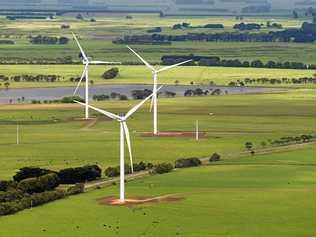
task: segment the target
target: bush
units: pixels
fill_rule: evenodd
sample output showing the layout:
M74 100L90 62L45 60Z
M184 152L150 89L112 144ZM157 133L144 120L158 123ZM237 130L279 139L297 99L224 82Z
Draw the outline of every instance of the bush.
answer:
M67 195L76 195L84 192L84 184L80 183L76 184L67 189Z
M50 174L48 173L53 173L55 172L50 170L38 168L39 167L23 167L25 168L21 168L13 177L14 181L19 182L24 179L31 178L39 177L45 175Z
M174 168L172 164L168 163L163 163L159 164L155 166L154 167L152 173L155 174L160 174L167 173L171 172Z
M81 167L71 168L64 169L58 172L58 175L60 179L60 183L65 184L71 184L80 183L84 182L91 181L98 179L101 177L102 171L100 167L96 165L91 165L89 166L85 166Z
M18 183L17 188L25 192L30 194L43 192L46 191L52 190L58 186L59 184L59 178L57 174L53 173L52 173L36 178L31 178L25 179Z
M210 158L209 161L212 162L220 161L221 157L218 153L214 153Z
M200 166L201 164L201 163L200 159L196 158L189 158L185 159L180 159L176 160L175 164L175 168L180 168L193 167Z
M22 192L24 191L18 190L9 190L11 191L4 192L0 192L0 203L9 202L19 200L21 199L26 195Z
M134 172L136 172L143 171L147 169L147 165L143 162L141 160L141 162L137 164L133 164L133 168Z
M85 103L85 100L79 96L70 96L66 97L63 97L60 102L63 103L75 103L74 100L84 103Z
M119 73L119 69L115 67L116 68L112 68L105 72L104 73L102 76L104 79L113 79L117 77Z
M0 191L6 192L7 191L10 189L14 189L16 186L16 182L12 181L3 181L5 180L1 181L0 179Z
M56 190L58 191L49 191L41 193L36 193L32 195L26 196L25 196L21 199L17 201L8 202L0 203L0 216L2 215L6 215L13 214L24 209L32 207L37 206L56 200L61 199L65 197L65 192L60 190Z
M105 175L108 177L116 177L120 175L120 171L119 167L108 167L105 171Z

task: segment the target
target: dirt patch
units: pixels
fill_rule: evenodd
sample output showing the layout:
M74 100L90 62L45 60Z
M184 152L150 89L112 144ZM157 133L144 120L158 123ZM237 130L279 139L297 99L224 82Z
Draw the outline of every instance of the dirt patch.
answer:
M123 204L117 197L111 196L106 197L98 199L97 198L97 202L101 205L121 206L133 206L145 204L165 203L170 203L179 201L184 199L185 198L174 195L164 195L166 196L151 197L135 196L127 198Z
M156 135L151 132L145 132L140 135L143 137L183 137L194 138L196 137L196 133L194 132L174 131L176 132L159 132L158 135ZM208 136L207 132L199 132L199 137L200 139L204 139L208 138Z

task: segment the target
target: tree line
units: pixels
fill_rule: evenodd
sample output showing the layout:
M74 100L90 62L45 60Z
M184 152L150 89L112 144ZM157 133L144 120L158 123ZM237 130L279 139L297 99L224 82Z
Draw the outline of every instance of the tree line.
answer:
M162 65L171 65L187 60L193 60L190 62L184 65L189 66L211 66L234 67L243 67L264 68L268 68L289 69L316 69L316 64L307 64L300 62L277 62L270 60L266 63L260 60L246 61L242 61L238 59L222 59L216 56L202 56L192 54L188 55L165 55L161 57Z
M18 170L11 180L0 180L0 216L13 214L25 209L37 206L73 195L84 192L84 183L87 182L101 179L102 175L102 169L97 165L88 165L80 167L68 168L57 171L35 167L25 167ZM173 163L160 163L156 164L141 162L133 164L134 172L146 171L153 175L158 174L169 173L175 168L181 168L194 167L202 165L202 161L198 158L180 158ZM120 170L118 166L116 167L109 167L104 171L104 175L111 178L120 176ZM219 154L215 153L209 157L209 162L213 162L220 161L221 157ZM131 174L131 169L130 165L126 164L125 169L126 174ZM60 188L60 184L73 185L65 188Z
M202 41L215 42L219 41L228 42L286 42L309 43L316 41L316 24L310 23L305 22L300 29L287 29L279 31L261 32L252 33L248 32L229 32L207 33L189 33L182 35L167 35L163 34L139 35L127 35L121 38L113 40L113 43L118 44L128 44L132 43L137 44L142 44L142 42L169 43L167 42ZM242 24L237 27L244 29L248 25L242 25ZM252 28L256 26L253 24Z
M35 36L30 36L30 43L35 44L51 44L53 45L58 44L63 45L68 43L69 41L70 40L66 37L58 37L46 36L39 35Z
M243 80L231 81L229 84L229 86L242 86L256 84L269 84L273 85L280 84L316 84L316 78L314 77L303 77L299 78L257 78L255 79L247 78Z

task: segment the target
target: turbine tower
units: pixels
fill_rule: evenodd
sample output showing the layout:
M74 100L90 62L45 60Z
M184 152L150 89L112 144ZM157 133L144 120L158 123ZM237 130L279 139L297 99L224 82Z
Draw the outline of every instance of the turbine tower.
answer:
M75 34L73 33L72 32L73 37L77 44L80 50L83 66L84 64L84 69L81 77L73 94L74 95L76 94L78 90L83 79L85 78L85 119L89 119L89 65L92 64L96 65L105 64L121 64L118 62L112 62L98 61L94 61L86 55L79 42Z
M110 118L119 122L120 124L120 202L123 203L125 202L125 160L124 156L125 150L125 138L128 147L129 153L132 172L133 174L133 161L131 147L130 135L128 127L126 122L128 118L132 115L147 101L155 94L153 93L145 99L134 107L123 116L120 116L104 110L88 105L88 107ZM86 104L76 101L75 102L84 106L86 106ZM158 92L161 88L161 87L156 91Z
M128 45L127 48L133 52L151 71L153 75L153 94L151 106L151 112L153 107L153 133L154 135L158 135L158 98L157 92L158 78L158 74L161 72L169 70L189 62L193 60L189 60L173 65L164 67L160 69L157 69L151 65L137 53L131 48Z

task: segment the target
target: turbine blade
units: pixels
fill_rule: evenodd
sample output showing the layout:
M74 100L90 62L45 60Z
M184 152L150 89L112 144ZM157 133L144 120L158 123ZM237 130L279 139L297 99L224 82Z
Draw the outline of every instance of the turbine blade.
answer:
M187 63L192 61L193 60L188 60L174 65L168 66L162 68L157 71L158 73L164 71L169 70L176 67Z
M125 115L124 119L126 120L128 118L135 112L147 101L153 96L154 92L145 99L134 107ZM164 86L162 86L158 88L156 92L157 94L158 92L158 91Z
M83 58L85 59L83 60L89 61L87 57L80 44L75 34L72 32L73 37L75 40L79 48Z
M152 112L154 102L154 98L152 96L150 107L150 112Z
M107 111L94 107L90 105L88 105L88 107L108 117L114 120L120 120L123 119L119 116ZM83 106L86 106L86 104L75 100L73 101Z
M84 77L85 77L88 66L88 64L85 65L87 66L85 66L81 77L73 94L74 96L76 94Z
M126 47L133 52L145 65L153 71L155 71L155 68L152 66L144 59L137 53L131 48L128 46Z
M133 160L131 146L130 135L128 127L126 123L127 122L123 122L123 126L126 138L126 140L128 148L130 160L131 170L132 173L134 173L133 164Z
M90 64L121 64L121 62L114 62L100 61L91 61Z

